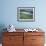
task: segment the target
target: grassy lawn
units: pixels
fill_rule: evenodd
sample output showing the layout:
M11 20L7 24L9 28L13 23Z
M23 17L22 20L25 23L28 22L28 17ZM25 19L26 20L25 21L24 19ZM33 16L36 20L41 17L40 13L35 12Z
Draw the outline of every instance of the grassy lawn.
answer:
M32 19L33 17L33 15L27 14L20 13L20 19Z

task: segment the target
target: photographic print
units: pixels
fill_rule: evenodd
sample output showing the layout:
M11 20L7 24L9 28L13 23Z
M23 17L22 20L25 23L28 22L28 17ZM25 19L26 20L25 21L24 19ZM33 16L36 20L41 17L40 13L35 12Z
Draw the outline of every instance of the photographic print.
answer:
M29 20L29 22L34 21L35 21L35 7L18 7L17 10L17 20L20 21L28 22Z

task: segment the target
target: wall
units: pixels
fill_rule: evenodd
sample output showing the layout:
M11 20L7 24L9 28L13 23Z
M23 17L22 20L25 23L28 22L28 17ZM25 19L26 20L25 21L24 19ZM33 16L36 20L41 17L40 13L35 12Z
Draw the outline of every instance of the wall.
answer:
M40 26L46 28L46 20L45 22L46 16L45 17L46 13L46 5L45 7L46 1L42 0L19 0L21 1L17 0L1 0L1 11L0 20L0 24L3 24L7 26L7 25L12 24L17 28L27 28L31 27L29 28L34 27L39 27ZM35 22L18 22L17 19L17 7L35 7Z
M16 28L29 28L30 27L31 28L31 27L38 27L39 26L39 1L35 0L35 1L32 1L32 0L21 0L19 1L19 0L3 0L1 1L2 3L1 4L2 4L2 7L1 10L3 11L1 12L1 18L0 18L1 20L0 21L1 23L3 23L4 25L6 25L6 26L10 24L13 24ZM19 22L17 21L17 7L35 7L35 22ZM3 9L3 10L2 9Z
M4 24L6 26L10 24L12 24L17 28L27 28L31 27L29 28L34 27L35 28L36 27L40 27L38 26L46 28L46 20L45 22L46 16L46 5L45 7L46 1L42 0L19 0L21 1L17 0L1 0L1 11L0 20L0 24ZM18 22L17 19L17 7L35 7L35 22Z

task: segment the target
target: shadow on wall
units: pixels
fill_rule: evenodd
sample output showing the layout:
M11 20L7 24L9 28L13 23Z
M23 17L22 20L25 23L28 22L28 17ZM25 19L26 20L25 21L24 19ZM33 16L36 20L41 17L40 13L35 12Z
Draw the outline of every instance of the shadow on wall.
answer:
M1 33L7 31L3 29L6 28L4 24L0 24L0 43L2 43L2 36L4 35Z

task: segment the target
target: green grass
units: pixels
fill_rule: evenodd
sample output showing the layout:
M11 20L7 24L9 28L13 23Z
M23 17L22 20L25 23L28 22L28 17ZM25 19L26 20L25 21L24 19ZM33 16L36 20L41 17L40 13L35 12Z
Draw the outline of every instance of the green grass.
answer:
M20 19L33 19L33 15L27 14L20 13Z

